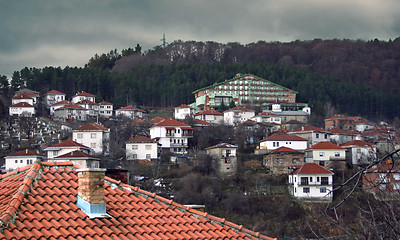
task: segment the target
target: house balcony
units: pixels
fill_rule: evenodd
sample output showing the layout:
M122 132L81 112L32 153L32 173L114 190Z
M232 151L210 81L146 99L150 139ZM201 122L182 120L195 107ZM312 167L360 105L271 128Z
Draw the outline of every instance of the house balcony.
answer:
M182 135L182 136L187 137L193 137L193 133L189 132L191 133L187 133L185 131Z
M189 146L185 143L170 143L170 147L186 147Z
M172 137L176 134L174 133L166 133L166 136L168 137Z
M331 182L318 182L314 183L316 182L311 183L307 182L301 182L300 181L299 186L331 186L334 184ZM293 186L293 183L292 184Z

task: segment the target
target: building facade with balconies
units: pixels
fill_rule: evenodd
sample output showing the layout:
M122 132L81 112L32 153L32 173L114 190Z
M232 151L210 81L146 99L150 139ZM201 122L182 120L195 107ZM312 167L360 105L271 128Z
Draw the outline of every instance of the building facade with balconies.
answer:
M294 197L301 200L312 201L327 201L331 202L333 198L333 177L334 173L323 167L317 164L313 163L306 163L295 169L288 175L289 185L289 193Z

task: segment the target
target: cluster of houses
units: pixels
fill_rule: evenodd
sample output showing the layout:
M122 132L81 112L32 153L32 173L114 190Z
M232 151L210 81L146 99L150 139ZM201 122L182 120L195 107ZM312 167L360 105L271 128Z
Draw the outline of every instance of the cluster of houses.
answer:
M174 118L155 118L148 121L149 127L147 136L132 136L125 144L126 160L158 160L162 154L170 154L176 157L187 155L194 129L222 124L251 131L255 129L263 129L265 139L257 139L253 136L248 137L247 142L258 144L253 153L264 156L262 165L273 174L284 174L288 176L289 191L293 196L301 199L331 201L333 197L334 171L343 171L349 168L367 165L377 158L378 153L388 153L398 148L400 131L385 123L374 124L360 117L350 117L338 114L326 119L324 128L309 125L310 108L305 104L296 102L296 92L251 74L239 74L234 78L194 91L196 101L189 105L184 104L174 108ZM28 149L6 156L6 169L10 170L22 167L39 159L56 162L61 161L72 161L87 167L100 167L100 155L109 153L110 129L96 123L87 123L72 131L72 139L44 148L45 156ZM144 123L145 111L128 105L113 112L113 104L104 101L96 103L94 95L84 92L77 93L68 102L64 93L53 90L44 95L44 101L54 119L87 121L88 116L123 116L133 120L130 124L139 125ZM206 153L213 156L218 163L218 171L222 174L231 174L237 171L237 158L238 146L230 143L221 143L205 148ZM10 115L33 115L38 93L25 91L17 93L10 108ZM222 112L216 111L222 104L228 105L233 102L236 106ZM391 178L399 180L399 185L395 185L389 189L400 189L400 176ZM251 106L257 106L264 110L257 113ZM19 109L24 104L33 108L29 110ZM371 175L375 170L365 171Z

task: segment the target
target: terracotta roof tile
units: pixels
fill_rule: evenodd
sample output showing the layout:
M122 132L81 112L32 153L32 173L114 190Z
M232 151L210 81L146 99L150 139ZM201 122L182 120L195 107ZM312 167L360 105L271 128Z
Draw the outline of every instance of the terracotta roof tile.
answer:
M57 102L51 105L53 106L62 105L66 105L71 103L71 102L67 100L64 100Z
M87 99L83 99L85 100L82 100L76 103L77 104L79 105L80 104L94 105L98 105L98 104L94 102Z
M101 105L114 105L111 103L106 101L102 101L98 104Z
M310 148L306 149L307 150L322 149L326 150L333 149L343 150L345 149L331 142L325 141L317 143Z
M214 110L206 110L204 111L203 111L199 113L195 114L195 116L204 115L222 115L224 114Z
M325 168L317 164L313 163L306 163L302 165L300 165L302 166L293 173L294 174L328 174L332 174L334 173Z
M181 105L174 108L192 108L188 105L184 104Z
M32 99L34 98L30 96L33 96L26 93L21 93L16 95L11 99Z
M73 96L72 98L75 97L80 96L91 97L95 97L95 95L94 95L83 91Z
M373 144L360 140L355 140L339 145L342 147L351 146L355 145L353 146L373 146Z
M60 92L56 90L52 90L48 92L44 95L65 95L65 93Z
M81 110L86 109L78 105L71 102L68 103L68 104L58 109L83 109Z
M44 155L36 153L35 151L29 149L25 149L9 155L6 157L15 156L33 156L44 157Z
M265 139L261 140L260 141L260 142L269 141L306 141L308 140L303 138L295 135L283 134L274 134L269 137Z
M77 182L78 178L76 170L79 166L69 162L59 164L48 162L36 163L25 168L14 171L0 177L0 239L153 239L272 239L225 220L184 206L138 188L127 185L113 179L106 177L104 187L107 212L113 218L89 218L76 204L76 199L78 188Z
M152 125L152 129L154 127L186 127L190 128L191 126L176 120L169 118L170 119L165 119L165 120L159 123L154 125L153 127Z
M254 110L240 106L235 106L237 107L234 107L225 111L224 114L225 112L238 111L252 112L256 112Z
M66 147L79 147L87 149L88 149L90 148L86 146L81 144L74 141L70 138L67 138L69 139L65 141L57 144L55 144L47 148Z
M116 110L117 111L134 111L145 112L145 111L138 108L132 107L134 106L128 105L130 106L126 106Z
M293 131L294 132L316 132L314 131L319 132L327 132L321 128L316 127L311 125L306 125L308 126L301 127Z
M77 150L55 157L55 159L75 159L79 158L79 159L83 158L88 159L86 158L95 159L99 160L99 159L93 156L78 150Z
M91 131L95 130L100 131L108 131L109 129L97 123L87 123L83 125L74 130L75 131Z
M271 153L300 153L300 152L295 150L291 148L285 147L281 147L276 149L275 149L270 152Z
M131 136L129 140L128 141L128 142L143 143L152 143L156 142L156 141L149 138L145 136L134 136L136 137Z
M20 102L16 104L14 104L8 107L27 107L31 108L34 107L34 106L26 102Z

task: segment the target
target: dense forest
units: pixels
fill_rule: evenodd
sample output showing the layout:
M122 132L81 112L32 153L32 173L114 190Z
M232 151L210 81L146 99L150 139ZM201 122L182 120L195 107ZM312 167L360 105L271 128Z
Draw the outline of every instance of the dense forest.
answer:
M48 67L41 69L27 67L14 73L9 86L4 76L0 80L3 96L23 87L27 87L43 94L52 89L64 92L69 97L82 90L95 94L98 100L105 100L114 103L116 108L130 104L143 107L172 107L184 103L194 102L193 91L223 80L233 78L236 73L251 73L299 92L297 102L307 102L317 116L325 117L335 111L351 115L359 115L375 120L394 118L400 109L398 91L400 84L400 38L393 41L385 42L376 40L367 42L344 40L329 40L297 41L289 43L271 43L261 42L245 45L234 43L223 44L212 42L189 42L175 41L164 48L158 47L143 53L139 44L134 48L125 49L120 53L115 49L106 54L96 55L83 68L73 67L58 68ZM2 110L5 111L7 103L3 103Z

